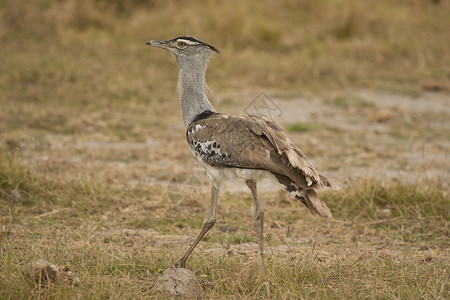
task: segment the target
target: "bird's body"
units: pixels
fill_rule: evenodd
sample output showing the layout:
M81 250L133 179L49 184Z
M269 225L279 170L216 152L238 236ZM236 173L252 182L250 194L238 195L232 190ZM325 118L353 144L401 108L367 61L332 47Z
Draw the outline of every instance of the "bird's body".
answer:
M186 130L187 141L193 154L205 169L212 185L210 212L205 220L201 231L189 249L179 259L176 264L184 268L188 256L206 232L213 226L216 220L217 197L222 181L238 179L244 180L252 192L255 207L254 218L254 224L259 239L261 258L263 258L263 228L264 212L256 191L256 183L262 179L268 179L279 183L289 192L309 208L312 214L324 217L331 217L331 212L318 196L315 190L324 187L339 188L326 177L318 173L309 160L288 138L283 130L276 122L256 116L248 115L235 115L217 112L209 102L206 95L207 86L204 78L208 60L212 52L219 52L216 48L194 38L185 36L166 41L151 41L146 44L169 50L176 58L179 68L178 90L180 94L181 108Z
M193 154L205 168L212 184L219 188L222 181L236 179L259 181L265 178L282 184L284 188L298 198L302 198L301 191L325 186L334 187L326 177L320 176L306 156L289 140L280 126L274 122L257 116L245 115L237 115L208 112L202 115L189 126L186 132L187 141ZM331 214L324 204L310 205L304 202L313 213L331 218Z
M216 188L220 188L223 182L238 179L246 181L251 180L259 181L264 179L268 179L276 183L276 178L272 175L270 171L255 166L251 167L249 163L245 164L245 159L241 161L243 152L247 146L254 149L254 145L247 143L243 143L234 136L232 131L229 131L225 128L221 128L220 123L213 120L231 116L222 114L217 114L208 121L202 119L194 122L189 127L186 133L187 141L194 156L205 169L210 181ZM225 130L228 134L221 134Z

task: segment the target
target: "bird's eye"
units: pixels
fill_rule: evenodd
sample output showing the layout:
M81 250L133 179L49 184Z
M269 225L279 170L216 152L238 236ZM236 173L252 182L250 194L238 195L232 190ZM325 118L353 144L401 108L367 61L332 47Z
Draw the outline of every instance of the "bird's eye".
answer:
M181 41L179 43L178 41L178 46L181 47L185 47L186 45L186 43Z

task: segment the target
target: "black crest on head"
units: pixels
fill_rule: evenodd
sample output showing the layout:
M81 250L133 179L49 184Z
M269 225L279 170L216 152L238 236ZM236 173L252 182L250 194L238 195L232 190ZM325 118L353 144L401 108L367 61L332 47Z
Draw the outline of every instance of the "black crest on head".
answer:
M213 46L199 40L193 37L189 36L182 36L175 38L170 41L175 41L179 39L189 40L190 41L198 43L201 45L206 46L216 53L220 53L220 51L216 48Z

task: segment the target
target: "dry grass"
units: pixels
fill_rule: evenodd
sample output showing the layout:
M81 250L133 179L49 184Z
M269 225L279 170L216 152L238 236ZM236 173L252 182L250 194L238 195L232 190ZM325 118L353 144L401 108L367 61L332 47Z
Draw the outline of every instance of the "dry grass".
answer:
M209 85L216 93L210 96L221 111L242 112L261 89L271 96L283 113L279 119L292 139L312 159L317 167L342 185L342 191L321 193L336 217L330 221L315 218L283 192L261 187L266 216L267 265L264 274L258 274L256 240L251 221L251 196L232 186L220 194L218 225L205 237L187 264L201 278L205 298L338 299L449 299L449 238L448 133L450 114L448 103L450 68L449 3L426 1L270 1L262 5L253 1L204 2L116 1L9 1L0 3L0 107L0 299L43 298L162 298L152 287L157 276L168 267L198 231L208 207L207 178L186 147L176 94L176 65L166 52L145 48L145 40L168 38L183 34L194 35L217 46L222 52L212 63L208 76ZM78 285L33 282L23 274L28 263L41 257L72 271L81 280ZM169 179L186 171L197 176L203 189L199 198L174 201L167 193Z
M249 207L251 202L248 194L224 194L221 198L219 223L199 247L189 262L189 266L202 279L205 298L253 297L274 298L441 298L448 298L448 208L450 203L441 186L432 183L412 185L359 180L342 192L324 194L324 199L335 213L335 219L325 221L311 216L283 193L268 193L264 195L267 214L266 240L268 259L264 275L258 275L258 255L251 224L251 211L240 209L244 200ZM194 236L201 224L207 205L207 192L197 202L187 201L176 204L167 198L165 187L158 184L143 188L120 188L97 179L64 180L47 178L26 168L3 152L1 167L2 215L1 247L0 298L25 298L29 296L49 298L159 298L152 285L160 272L169 266L189 240L186 236ZM24 275L28 262L42 257L70 270L80 279L80 285L60 284L36 284ZM392 214L388 216L379 213L381 208L390 210Z

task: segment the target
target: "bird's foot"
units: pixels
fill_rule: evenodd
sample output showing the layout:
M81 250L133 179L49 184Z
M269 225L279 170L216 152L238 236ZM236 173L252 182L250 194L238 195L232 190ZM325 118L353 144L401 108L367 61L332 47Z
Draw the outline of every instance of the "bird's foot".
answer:
M178 259L174 262L173 267L176 268L186 268L186 258L182 257Z

